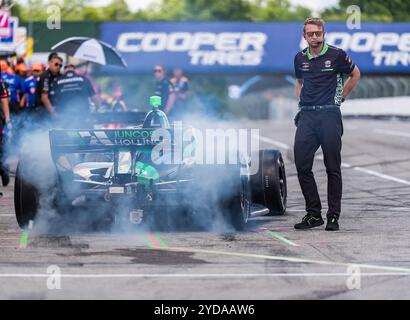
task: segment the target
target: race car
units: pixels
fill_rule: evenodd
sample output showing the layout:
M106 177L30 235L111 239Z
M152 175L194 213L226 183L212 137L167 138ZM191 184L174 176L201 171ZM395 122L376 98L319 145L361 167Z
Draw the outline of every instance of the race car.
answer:
M234 164L201 164L196 162L197 142L196 129L189 126L171 126L165 114L157 108L161 104L159 97L151 97L150 102L153 110L148 113L141 125L127 128L115 129L82 129L75 130L53 129L49 131L52 164L48 164L43 161L35 161L28 155L21 158L17 166L14 197L16 218L20 227L25 229L31 220L38 218L44 210L52 210L59 215L67 216L76 208L86 208L86 214L96 214L107 219L103 221L115 222L124 217L132 224L141 224L145 220L150 220L160 224L164 219L164 212L171 212L175 216L188 213L193 219L217 219L222 218L238 230L244 229L250 218L266 214L281 215L286 211L287 190L285 168L281 153L276 150L260 150L256 157L241 155L242 161ZM254 174L250 174L251 161L258 161L258 171ZM182 134L186 138L180 144L175 137Z

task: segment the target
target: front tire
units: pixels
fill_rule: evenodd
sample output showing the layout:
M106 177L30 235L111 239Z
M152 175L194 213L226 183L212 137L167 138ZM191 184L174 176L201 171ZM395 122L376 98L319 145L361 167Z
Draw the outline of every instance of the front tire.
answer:
M188 196L186 202L194 210L194 220L205 226L209 226L214 222L221 218L231 226L238 230L244 230L250 216L251 190L249 176L245 175L241 176L240 165L217 165L199 165L195 168L193 177L194 179L194 188L186 191L186 196Z
M228 212L228 216L234 228L239 231L244 230L248 222L250 216L251 206L251 189L249 176L240 176L240 180L237 186L232 186L236 189L236 193L232 196L229 207L227 208Z

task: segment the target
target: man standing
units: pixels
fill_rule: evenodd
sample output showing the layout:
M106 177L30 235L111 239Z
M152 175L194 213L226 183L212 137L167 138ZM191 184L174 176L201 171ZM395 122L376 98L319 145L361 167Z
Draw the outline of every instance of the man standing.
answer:
M40 76L44 69L42 64L33 64L31 68L31 75L24 80L23 86L22 97L20 101L20 106L23 111L24 116L23 119L23 127L27 128L34 127L39 125L39 117L38 119L39 112L37 102L36 90L37 86Z
M20 107L26 112L33 113L36 109L36 92L37 84L40 78L40 76L43 70L43 66L40 64L33 64L31 68L32 72L32 75L28 77L24 80L23 92L23 96L20 102Z
M54 114L54 95L53 84L55 79L60 76L60 71L63 65L63 61L61 57L56 53L51 53L48 58L48 66L47 70L42 73L37 84L36 93L37 101L37 105L45 107L49 114Z
M186 107L186 102L188 97L189 87L189 81L187 77L183 75L182 70L178 68L176 68L173 73L173 77L170 81L173 87L175 95L175 102L171 109L170 116L177 118L181 118L187 112Z
M87 121L89 120L90 106L90 99L94 102L97 108L100 108L100 103L90 82L86 77L77 73L74 65L70 64L65 66L63 75L54 80L55 101L56 107L56 111L58 115L62 115L62 120L68 127L75 126L88 125Z
M341 104L356 85L360 77L360 72L358 68L342 49L331 46L324 42L325 31L323 20L318 18L308 18L304 24L303 35L309 46L297 54L294 60L296 79L295 93L299 101L299 111L295 119L295 123L297 127L294 146L294 153L299 182L306 202L306 214L300 223L295 225L295 229L307 229L319 226L324 224L321 214L322 207L316 184L312 170L315 153L321 146L328 179L327 191L328 195L328 205L326 230L330 231L339 230L338 222L341 210L342 185L341 166L341 154L343 129L342 118L340 108ZM344 82L343 74L347 74L348 80Z
M166 78L166 71L163 65L157 64L159 65L155 65L153 72L154 72L154 76L156 80L154 95L161 97L162 103L161 107L159 109L164 112L168 115L175 101L175 96L174 89L171 83Z

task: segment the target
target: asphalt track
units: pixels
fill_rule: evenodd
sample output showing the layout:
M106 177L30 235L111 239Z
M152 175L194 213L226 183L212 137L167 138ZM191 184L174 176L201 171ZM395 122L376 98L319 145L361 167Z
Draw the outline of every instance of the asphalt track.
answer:
M410 250L409 243L410 215L410 122L364 120L345 120L343 144L343 176L344 180L341 224L341 231L328 233L323 227L307 231L294 231L293 226L304 214L304 205L292 159L292 147L295 128L291 122L243 122L235 126L260 129L260 148L279 148L285 156L288 184L288 210L284 217L260 217L251 222L246 231L218 230L210 231L185 230L162 231L142 229L131 232L76 232L55 236L23 234L15 221L13 203L13 183L3 190L4 196L0 200L0 299L246 299L410 299ZM319 150L315 164L315 172L326 213L326 174ZM50 278L50 273L57 275L56 270L61 272L61 278Z

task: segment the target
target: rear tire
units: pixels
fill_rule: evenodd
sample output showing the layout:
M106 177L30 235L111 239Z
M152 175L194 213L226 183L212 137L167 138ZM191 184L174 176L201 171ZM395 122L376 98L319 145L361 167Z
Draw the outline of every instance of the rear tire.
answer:
M35 171L35 166L28 156L25 158L20 160L17 166L15 179L14 194L15 213L17 222L22 229L27 228L31 220L33 221L37 218L41 205L41 196L44 195L48 198L47 205L47 210L51 209L56 210L60 207L57 200L54 195L56 195L56 190L52 190L55 188L56 175L55 168L51 167L47 173L47 177L39 177L39 181L48 187L40 188L27 179L27 177L31 177L42 171ZM47 181L46 184L42 182Z
M287 201L287 187L285 167L281 153L277 150L259 150L259 165L258 172L251 176L252 196L252 202L263 205L270 210L270 215L281 215L285 214Z
M22 229L26 228L31 220L35 219L37 212L39 208L39 193L37 189L23 178L23 174L24 166L21 161L19 162L16 170L16 174L14 190L14 201L16 218L19 225Z

